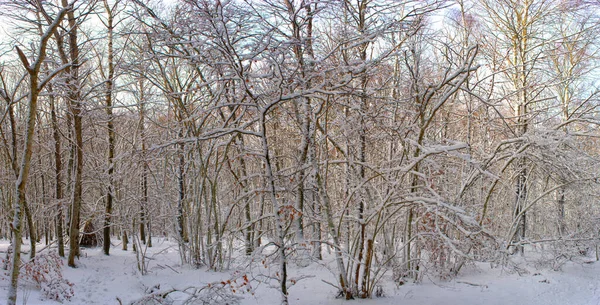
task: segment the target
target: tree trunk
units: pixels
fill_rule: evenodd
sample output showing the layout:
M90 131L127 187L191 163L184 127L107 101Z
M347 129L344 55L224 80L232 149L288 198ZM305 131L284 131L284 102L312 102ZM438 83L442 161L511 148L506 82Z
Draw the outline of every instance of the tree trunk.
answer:
M29 70L30 82L30 90L28 104L29 108L27 129L24 147L19 174L16 184L16 196L17 198L13 220L11 226L13 234L12 239L12 249L13 253L11 260L11 279L8 294L8 305L15 305L17 296L18 280L20 265L20 259L22 240L22 220L21 209L24 209L26 205L26 188L30 167L32 152L33 139L37 112L37 104L39 92L38 81L39 66L35 70L28 66L30 65L23 63ZM45 56L45 51L40 57L37 61L42 61Z
M558 198L557 202L558 206L558 235L561 239L565 234L566 232L565 213L565 191L564 187L561 187L558 191Z
M278 247L279 261L279 271L278 278L280 286L281 298L281 305L289 305L287 286L287 255L285 243L285 238L284 221L282 215L285 212L277 199L275 183L275 177L272 169L271 164L266 128L266 111L269 109L265 109L262 113L260 119L262 146L265 162L265 173L267 180L269 193L272 204L275 211L275 230L276 246Z
M178 193L179 193L177 205L177 215L176 219L179 238L181 239L181 243L187 243L187 238L185 233L184 214L185 186L185 176L184 178L185 167L184 146L182 143L179 147L178 166Z
M40 68L46 56L46 49L50 36L56 29L67 11L67 7L65 6L50 25L45 33L41 37L36 61L30 65L26 55L16 46L19 57L29 76L28 113L27 122L27 126L19 174L15 184L16 198L13 220L11 227L13 235L12 238L12 249L13 251L11 260L10 283L7 298L7 305L16 305L18 284L18 280L20 269L21 240L22 218L21 211L26 205L26 190L31 162L32 150L34 133L37 114L37 105L39 93L43 89L39 79Z
M519 167L522 169L519 173L517 178L516 193L516 200L514 216L516 220L516 225L517 227L512 243L517 243L517 251L524 255L524 248L521 242L525 240L526 232L526 212L524 209L526 205L527 188L526 185L526 171L524 163L524 160L520 162Z
M30 208L26 200L25 202L24 200L23 205L29 234L30 242L30 259L34 259L36 252L36 243L37 239L36 226L34 223Z
M82 201L82 181L83 159L82 111L82 104L80 99L79 68L79 47L77 39L78 24L73 11L69 11L67 17L69 28L68 36L69 42L70 60L72 64L68 81L68 85L69 91L68 95L73 121L73 130L75 138L71 152L74 160L74 174L72 194L72 202L70 222L70 232L68 265L75 268L75 256L79 256L79 240L80 212ZM67 0L62 0L63 8L68 6Z
M108 148L107 154L108 180L108 184L106 196L106 202L104 218L103 235L103 251L105 255L109 255L111 243L110 237L111 221L113 207L114 185L114 164L115 142L114 119L112 110L113 104L112 98L113 92L114 65L113 44L113 13L112 9L109 5L107 0L104 0L104 5L107 15L107 20L106 24L108 33L108 64L108 73L106 79L106 85L105 102L107 118Z
M58 212L56 219L56 231L58 246L58 253L60 257L65 257L63 231L63 205L64 207L63 199L62 176L61 142L54 96L50 93L49 97L50 101L51 121L54 143L55 176L55 196ZM52 92L52 88L50 86L48 91Z
M122 237L122 249L123 251L127 251L128 249L128 238L126 230L123 230Z
M138 105L139 111L139 119L138 128L140 136L141 146L142 170L142 182L141 186L142 190L142 195L140 207L140 238L145 245L146 235L145 227L147 224L148 230L148 246L152 247L150 232L150 225L149 216L146 212L148 208L148 172L149 172L147 156L146 145L145 115L145 98L143 80L140 78L138 82L140 93L140 97Z

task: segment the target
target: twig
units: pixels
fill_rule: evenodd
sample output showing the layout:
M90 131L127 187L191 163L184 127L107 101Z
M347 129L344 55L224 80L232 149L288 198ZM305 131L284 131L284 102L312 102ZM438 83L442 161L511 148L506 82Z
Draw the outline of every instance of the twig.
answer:
M332 283L325 280L320 280L323 282L336 288L340 290L340 291L344 290L342 289L338 286Z
M458 283L464 284L472 286L488 288L488 285L483 284L469 283L471 282L461 281L455 281Z
M164 266L159 264L156 265L162 267L164 267L165 266L172 270L173 271L178 274L180 274L180 272L179 272L170 266L166 264Z

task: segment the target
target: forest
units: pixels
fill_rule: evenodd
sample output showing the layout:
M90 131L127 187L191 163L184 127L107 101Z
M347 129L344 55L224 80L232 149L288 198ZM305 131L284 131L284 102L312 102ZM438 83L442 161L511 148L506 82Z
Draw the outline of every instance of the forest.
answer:
M566 263L579 259L599 260L600 226L600 82L600 2L591 0L165 0L0 0L0 239L5 240L0 281L7 304L16 305L21 286L37 263L52 268L79 268L84 247L97 246L109 262L116 251L135 251L137 273L144 276L151 262L144 252L159 240L171 240L180 266L214 272L264 269L251 277L239 275L237 282L269 284L278 304L294 304L288 293L297 282L314 280L298 271L312 264L324 264L334 276L323 284L334 289L338 299L371 299L387 294L381 283L418 283L429 278L450 282L475 263L520 271L518 261L531 255L537 267L558 270ZM238 298L208 285L211 290L193 290L184 304L234 304ZM173 304L155 300L130 304ZM65 287L66 280L45 287Z

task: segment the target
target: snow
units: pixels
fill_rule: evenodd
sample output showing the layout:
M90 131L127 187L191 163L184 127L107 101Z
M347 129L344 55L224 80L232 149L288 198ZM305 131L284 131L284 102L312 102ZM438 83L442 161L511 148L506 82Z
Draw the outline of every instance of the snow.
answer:
M567 261L559 271L543 268L535 269L534 259L515 258L520 267L518 274L509 268L493 267L487 263L478 263L467 267L458 278L448 281L436 279L425 279L420 283L409 282L400 286L385 278L383 282L385 296L366 300L347 301L336 298L336 289L322 281L335 282L334 276L325 265L334 266L332 256L326 255L328 259L321 263L315 262L301 269L290 262L290 277L303 278L290 288L289 299L291 304L361 304L378 305L393 304L416 305L453 304L471 305L478 304L529 304L533 305L600 304L600 264L591 258L582 258L579 262ZM63 265L64 277L74 284L75 295L67 304L119 304L118 297L125 305L150 293L175 288L181 289L192 286L201 287L208 284L232 279L232 272L214 272L180 265L177 245L172 241L156 238L152 248L147 248L148 264L148 275L141 275L138 270L135 252L121 250L120 242L115 240L110 256L103 255L100 248L84 249L75 269ZM237 289L236 294L243 298L241 304L279 304L280 295L278 291L267 284L250 281L251 293L244 289ZM42 300L40 290L33 285L22 281L18 296L18 303L31 305L48 304L61 304L55 301ZM8 281L4 277L0 282L0 304L6 299ZM261 272L269 272L258 262L248 274L251 279ZM9 241L0 241L0 251L4 257ZM171 294L177 305L183 298L184 294ZM28 251L27 240L23 250Z

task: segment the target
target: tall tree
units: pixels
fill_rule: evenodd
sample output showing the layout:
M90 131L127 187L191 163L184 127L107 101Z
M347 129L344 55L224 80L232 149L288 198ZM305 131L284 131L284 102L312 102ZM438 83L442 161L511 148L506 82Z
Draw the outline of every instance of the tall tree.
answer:
M501 64L502 74L511 84L510 93L506 98L510 101L513 112L514 121L511 127L511 131L516 138L523 137L530 132L533 114L539 97L543 88L540 84L539 74L540 62L544 43L547 43L541 32L551 12L555 10L553 0L504 0L500 1L481 1L482 8L489 20L487 24L489 31L498 42L498 44L489 44L502 47L495 50L490 49L491 52L506 52L507 56L500 55L505 60ZM526 239L527 217L527 212L525 208L527 206L529 177L527 158L522 154L514 164L516 173L515 186L514 225L511 229L510 238L511 242L510 249L515 249L523 253L521 242ZM525 141L523 145L529 145Z
M13 234L11 245L13 253L11 259L10 283L7 302L8 305L15 305L17 298L18 279L20 271L21 237L22 235L21 210L27 204L26 193L27 183L31 164L33 140L37 115L37 106L39 96L45 85L55 76L65 68L65 66L51 72L44 78L40 79L40 74L46 54L47 47L52 35L58 27L67 13L72 10L72 5L65 5L57 14L52 23L48 25L40 38L39 45L35 53L31 63L27 56L19 47L15 47L19 57L28 74L29 83L27 103L28 108L27 125L24 143L18 177L15 184L17 201L16 199L13 220L11 227ZM43 4L39 0L36 4L40 8Z
M111 5L108 0L104 0L104 8L107 16L104 24L107 30L107 64L106 79L105 106L107 118L107 134L108 140L107 161L108 183L106 198L105 212L103 232L103 251L105 255L109 255L111 243L111 221L113 210L113 199L115 190L114 183L114 175L115 137L113 107L113 97L114 79L115 75L113 42L114 26L114 19L117 8L120 1L116 1Z

